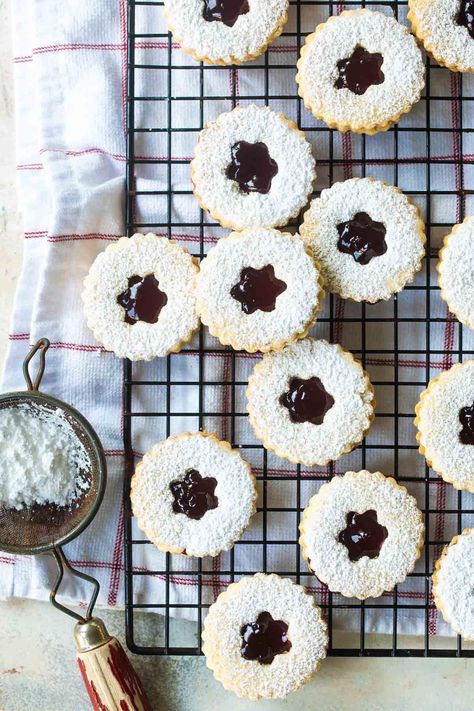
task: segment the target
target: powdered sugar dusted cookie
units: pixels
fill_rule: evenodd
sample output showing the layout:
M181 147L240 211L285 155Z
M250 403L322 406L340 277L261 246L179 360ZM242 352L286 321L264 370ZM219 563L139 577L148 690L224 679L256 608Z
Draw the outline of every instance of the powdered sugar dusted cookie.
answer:
M301 51L296 79L299 85L299 92L307 108L319 119L337 130L371 134L388 129L419 100L424 84L424 65L421 53L407 29L392 17L376 11L362 9L346 11L317 26L315 32L309 35Z
M257 494L255 480L249 465L230 444L205 431L172 436L154 446L143 458L132 479L131 490L132 508L139 527L160 550L200 557L217 555L221 551L230 549L246 527L255 510Z
M451 233L445 237L443 247L440 252L440 259L437 267L439 275L439 284L441 291L441 295L448 305L449 309L462 323L474 329L474 217L466 217L462 224L455 225Z
M259 573L230 585L211 606L205 620L203 634L203 651L206 656L208 666L227 690L232 691L238 696L252 699L265 698L281 698L300 687L316 672L321 661L325 657L328 640L327 627L313 598L304 589L287 578Z
M420 400L416 407L415 425L418 429L417 438L420 453L425 456L428 464L446 481L452 483L456 489L466 489L474 493L474 360L468 360L463 363L459 363L430 381L427 389L421 393Z
M224 226L239 230L248 227L273 227L283 225L298 214L307 202L315 177L315 164L310 145L303 134L293 122L280 113L276 113L269 108L249 105L222 114L201 131L191 166L194 192L202 207Z
M453 71L474 72L474 18L472 0L409 0L408 4L409 8L408 16L415 34L426 50L439 64L446 66Z
M354 178L343 182L335 183L331 188L322 191L320 198L313 200L304 218L300 233L312 249L321 270L325 287L330 291L346 298L373 303L389 299L392 294L399 291L412 279L421 266L426 238L418 210L398 188L370 178Z
M98 341L118 356L135 360L148 360L177 351L190 339L199 326L195 294L195 278L198 268L192 256L175 242L150 233L146 235L136 234L130 238L122 238L97 256L84 282L83 298L85 315L89 327Z
M379 596L404 580L415 564L420 555L423 543L424 527L421 513L414 498L392 478L388 478L379 472L372 473L365 470L357 472L348 472L343 476L336 476L313 496L304 512L300 526L302 553L314 574L332 590L346 596L362 599Z
M222 343L251 352L278 349L291 341L303 337L314 323L322 297L319 272L311 252L305 245L300 236L263 228L259 228L231 234L228 238L221 239L202 262L197 281L197 296L198 308L202 321Z
M254 59L265 51L269 44L280 35L287 20L289 0L165 0L164 5L165 18L175 40L180 44L183 51L190 54L198 61L219 65L237 64Z
M433 596L437 607L455 632L467 640L474 640L474 528L465 528L461 534L454 537L449 545L445 547L440 558L436 561L433 576Z
M309 466L326 464L352 449L362 440L372 421L374 408L374 393L367 375L351 355L339 346L326 341L307 338L276 353L267 354L256 366L249 380L247 392L249 418L256 435L263 443L265 447L283 458Z

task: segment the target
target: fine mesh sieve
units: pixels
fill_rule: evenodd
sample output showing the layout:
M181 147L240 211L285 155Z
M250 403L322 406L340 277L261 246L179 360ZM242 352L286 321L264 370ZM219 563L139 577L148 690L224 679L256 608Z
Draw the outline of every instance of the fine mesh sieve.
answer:
M151 711L144 689L118 640L109 635L102 620L91 615L99 592L99 582L92 577L72 567L67 560L61 547L81 533L92 520L103 498L106 480L106 466L104 452L98 436L85 418L71 406L38 390L45 370L45 355L50 345L48 339L42 338L32 347L23 364L23 371L28 391L0 394L0 409L22 407L30 405L61 412L86 450L89 462L88 470L80 472L81 476L89 485L69 506L57 506L53 504L37 504L17 510L0 505L0 550L18 554L32 554L52 552L59 570L49 598L54 606L77 620L75 631L78 664L88 693L94 709ZM57 595L66 568L71 575L91 583L93 590L85 617L58 602ZM33 382L29 371L30 361L39 352L39 367Z
M50 504L29 506L18 510L0 505L0 550L20 554L34 554L44 552L66 543L79 534L92 520L102 500L106 479L106 465L102 446L96 433L86 419L77 411L66 403L38 391L45 367L45 354L50 345L48 340L43 338L34 345L24 362L23 369L28 390L0 395L0 409L11 408L27 405L35 405L53 411L61 411L87 452L90 465L87 471L82 472L82 476L89 485L71 505L61 506ZM29 367L32 359L38 351L40 355L40 363L34 382L30 378Z

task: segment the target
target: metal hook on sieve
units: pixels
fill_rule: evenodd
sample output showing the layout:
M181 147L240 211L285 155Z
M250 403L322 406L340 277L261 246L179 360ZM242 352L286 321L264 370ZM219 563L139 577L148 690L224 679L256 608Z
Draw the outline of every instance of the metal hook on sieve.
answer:
M52 550L53 555L57 564L58 572L56 579L50 594L50 601L56 608L67 614L80 622L85 622L90 619L100 590L100 584L96 579L74 568L69 562L65 556L62 548L55 546ZM72 575L88 582L93 586L93 592L85 616L79 614L60 603L57 599L57 594L61 584L64 574L65 567Z
M45 358L46 352L50 346L50 341L46 338L41 338L36 343L25 358L23 364L23 374L29 391L38 391L45 369ZM39 366L33 383L29 371L30 362L39 350L40 352L40 359Z

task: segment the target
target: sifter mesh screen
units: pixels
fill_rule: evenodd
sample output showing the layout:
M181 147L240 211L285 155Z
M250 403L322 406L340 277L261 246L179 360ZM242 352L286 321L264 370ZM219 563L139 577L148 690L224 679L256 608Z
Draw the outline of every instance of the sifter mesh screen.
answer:
M36 392L8 394L0 398L0 409L15 407L20 404L34 404L53 409L58 409L62 411L87 452L90 464L88 471L82 473L89 485L73 503L67 506L58 506L54 504L36 505L17 510L0 505L0 550L23 554L30 554L42 552L69 541L81 532L92 519L101 501L105 484L105 463L103 453L95 433L89 424L77 411L52 397Z

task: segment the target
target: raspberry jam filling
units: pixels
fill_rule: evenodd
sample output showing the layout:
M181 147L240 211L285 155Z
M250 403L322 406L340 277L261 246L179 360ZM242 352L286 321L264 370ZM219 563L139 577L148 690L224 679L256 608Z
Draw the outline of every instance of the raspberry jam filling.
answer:
M462 426L459 436L460 440L463 444L474 445L474 402L473 405L464 407L459 411L459 420Z
M233 27L240 16L249 13L249 7L248 0L204 0L204 5L203 16L206 21L210 22L215 21L219 21L229 27Z
M117 303L125 309L125 314L124 321L132 326L139 321L143 321L151 324L157 322L162 309L167 304L168 298L166 294L159 289L159 284L154 275L150 274L144 277L134 275L128 279L128 288L117 297Z
M340 252L352 255L355 261L362 265L367 265L374 257L383 255L387 250L387 245L385 241L386 229L383 223L379 222L373 221L368 214L364 212L359 212L352 219L338 224L337 229L339 236L337 247Z
M238 183L241 191L245 193L256 192L263 194L268 194L271 188L273 178L278 172L278 165L271 157L267 146L264 142L250 143L243 141L239 141L232 146L231 153L231 161L227 168L226 174L229 179Z
M288 288L285 282L276 278L273 265L267 265L259 270L249 266L241 270L240 281L235 284L231 289L230 293L233 298L241 304L242 311L247 314L251 314L258 310L269 312L273 311L276 307L276 298Z
M241 645L241 655L248 660L256 660L261 664L271 664L277 655L289 652L292 645L288 637L288 624L280 620L274 620L271 614L266 611L262 611L258 616L256 621L252 623L248 623L242 626L241 631L242 644Z
M170 483L170 489L174 499L172 506L174 513L184 513L189 519L199 520L210 510L217 508L218 504L218 499L214 494L217 483L216 479L212 477L202 477L200 473L194 469L190 469L186 471L183 481L176 480Z
M326 414L334 404L334 399L327 391L319 378L313 377L306 380L295 377L290 380L289 390L281 395L279 399L280 404L287 408L289 412L290 420L295 423L300 423L309 422L316 425L321 425Z
M357 95L363 95L370 86L383 83L385 78L381 68L383 61L382 55L378 53L371 53L361 46L357 46L350 57L341 60L337 62L337 67L339 75L335 83L335 88L340 89L346 88Z
M460 26L465 27L468 31L471 37L474 39L474 0L461 0L460 4L460 8L458 13L456 17L456 24Z
M388 530L377 522L377 512L371 509L361 514L358 514L352 511L347 514L346 519L346 528L339 533L338 540L346 546L351 561L355 562L366 556L371 559L379 557L382 546L388 534Z

